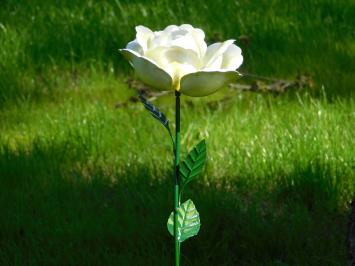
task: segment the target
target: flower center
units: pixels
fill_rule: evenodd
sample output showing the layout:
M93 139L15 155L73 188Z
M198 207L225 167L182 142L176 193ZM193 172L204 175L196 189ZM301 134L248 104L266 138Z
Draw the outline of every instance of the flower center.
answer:
M172 78L173 82L173 88L174 90L179 91L180 89L180 82L181 78L185 75L196 71L196 69L194 66L187 64L183 64L175 61L168 64L165 69L167 69L166 70Z

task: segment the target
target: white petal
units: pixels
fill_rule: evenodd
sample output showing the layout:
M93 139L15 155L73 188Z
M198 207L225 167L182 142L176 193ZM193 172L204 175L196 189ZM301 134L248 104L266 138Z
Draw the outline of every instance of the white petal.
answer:
M193 31L194 29L194 27L192 25L188 24L183 24L179 26L179 28L185 30L189 31Z
M126 47L126 49L134 51L141 55L143 55L143 49L141 45L136 41L138 40L134 40L134 41L129 42Z
M149 42L151 38L153 38L154 35L152 31L148 28L140 25L141 26L136 26L136 39L137 41L143 49L144 51L147 50L148 46L148 42Z
M185 49L189 49L195 51L198 57L202 58L205 52L207 46L204 41L204 35L202 31L198 29L194 29L191 25L185 24L180 26L172 25L168 26L162 31L154 32L154 37L149 41L148 46L148 50L153 49L157 47L166 47L177 46Z
M173 46L171 47L158 47L152 50L148 50L145 54L145 56L153 61L161 68L168 72L175 82L176 82L184 75L195 71L201 67L201 61L195 51L189 49L185 49L177 46Z
M158 66L151 60L147 58L141 56L134 51L126 49L121 49L120 52L129 60L131 64L134 68L137 75L143 82L159 90L170 90L172 87L172 79L167 72L166 72Z
M241 53L242 52L240 48L234 44L233 44L231 45L230 45L223 55L223 59L222 66L221 64L222 69L235 70L241 65L243 61L243 57Z
M195 28L189 24L184 24L180 26L180 29L182 29L186 30L190 33L194 40L198 51L201 58L205 55L207 49L207 45L204 39L205 39L205 35L204 31L198 28Z
M199 57L200 52L198 47L191 33L187 33L186 35L177 35L180 37L177 37L170 42L169 46L177 46L186 49L194 50Z
M194 50L198 52L196 44L194 39L190 31L181 27L173 27L171 31L166 34L170 35L168 37L169 40L168 45L171 46L178 46L186 49L190 49Z
M219 57L223 56L223 54L229 47L229 46L233 44L234 40L228 40L222 43L216 43L209 46L208 46L204 59L204 68L206 69L213 70L217 70L221 68L222 62L222 58Z
M193 33L192 31L193 38L194 36L195 41L200 53L200 57L203 58L205 54L207 49L207 45L204 39L205 39L205 33L200 29L194 29Z
M180 91L181 93L189 96L196 97L206 96L213 93L222 87L223 87L236 80L241 75L235 71L211 71L213 72L205 71L200 71L198 72L192 73L182 77L180 84Z
M175 25L170 25L166 27L163 31L165 33L171 33L169 32L175 31L179 29L179 27Z
M223 59L223 55L218 55L214 56L213 60L211 60L207 66L205 66L204 65L203 70L212 71L216 71L220 70L222 65Z
M162 31L158 31L154 32L154 36L152 37L148 43L148 47L149 49L153 49L160 46L171 46L170 44L172 40L172 36L171 33L180 29L175 25L171 25L167 27Z

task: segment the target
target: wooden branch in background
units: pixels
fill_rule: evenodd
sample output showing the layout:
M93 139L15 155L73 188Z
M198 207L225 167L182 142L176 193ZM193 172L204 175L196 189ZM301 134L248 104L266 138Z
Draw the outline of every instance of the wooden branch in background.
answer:
M302 89L306 87L313 87L313 82L312 78L308 75L298 75L295 80L289 80L279 79L261 76L246 73L242 73L243 77L248 81L250 81L250 84L232 84L228 87L243 90L259 92L269 92L282 93L288 90L293 89Z
M261 76L247 73L242 73L243 77L243 83L234 83L229 85L229 88L234 89L241 91L261 92L282 93L292 89L300 90L306 87L313 87L313 82L312 78L308 75L299 75L293 80L287 80ZM133 89L140 93L144 94L149 101L154 101L160 97L168 94L173 92L170 91L156 92L141 82L132 78L127 81L128 86ZM139 100L137 96L132 96L125 102L116 104L114 108L119 108L124 107L133 102L138 102Z

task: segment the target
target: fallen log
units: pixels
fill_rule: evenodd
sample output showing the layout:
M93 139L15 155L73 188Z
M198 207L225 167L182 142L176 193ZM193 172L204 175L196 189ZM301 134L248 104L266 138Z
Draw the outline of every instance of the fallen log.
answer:
M242 73L244 79L244 83L234 83L229 85L229 88L234 89L241 91L262 92L269 92L278 94L283 93L287 91L292 89L296 89L300 90L306 87L313 87L313 82L312 78L308 75L297 75L295 79L293 80L278 79L274 78L261 76L247 73ZM133 79L128 79L127 83L129 87L135 90L140 94L145 95L150 102L154 101L160 97L172 92L169 91L157 92L152 91L148 86L137 80ZM131 96L126 102L122 102L115 104L115 108L119 108L127 106L127 104L134 102L138 102L139 100L137 96Z

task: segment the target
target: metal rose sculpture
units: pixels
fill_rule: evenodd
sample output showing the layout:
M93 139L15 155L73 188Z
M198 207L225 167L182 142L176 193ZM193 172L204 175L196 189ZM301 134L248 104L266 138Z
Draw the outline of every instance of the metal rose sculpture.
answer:
M207 46L204 32L200 29L185 24L180 26L170 25L163 30L154 32L143 26L136 26L136 39L128 43L125 49L119 50L131 64L140 80L157 90L174 90L176 103L175 110L175 141L172 135L169 125L169 121L163 113L159 110L141 94L140 99L148 111L166 127L172 139L174 154L174 209L170 215L167 224L168 230L175 240L175 265L180 265L180 246L183 241L199 233L200 225L200 217L193 202L189 199L181 204L181 192L188 183L201 173L206 159L206 145L204 140L198 143L189 153L184 161L180 163L180 95L183 94L188 96L199 97L211 94L230 83L238 79L241 75L235 70L242 64L243 60L240 48L234 44L234 40L229 40Z

